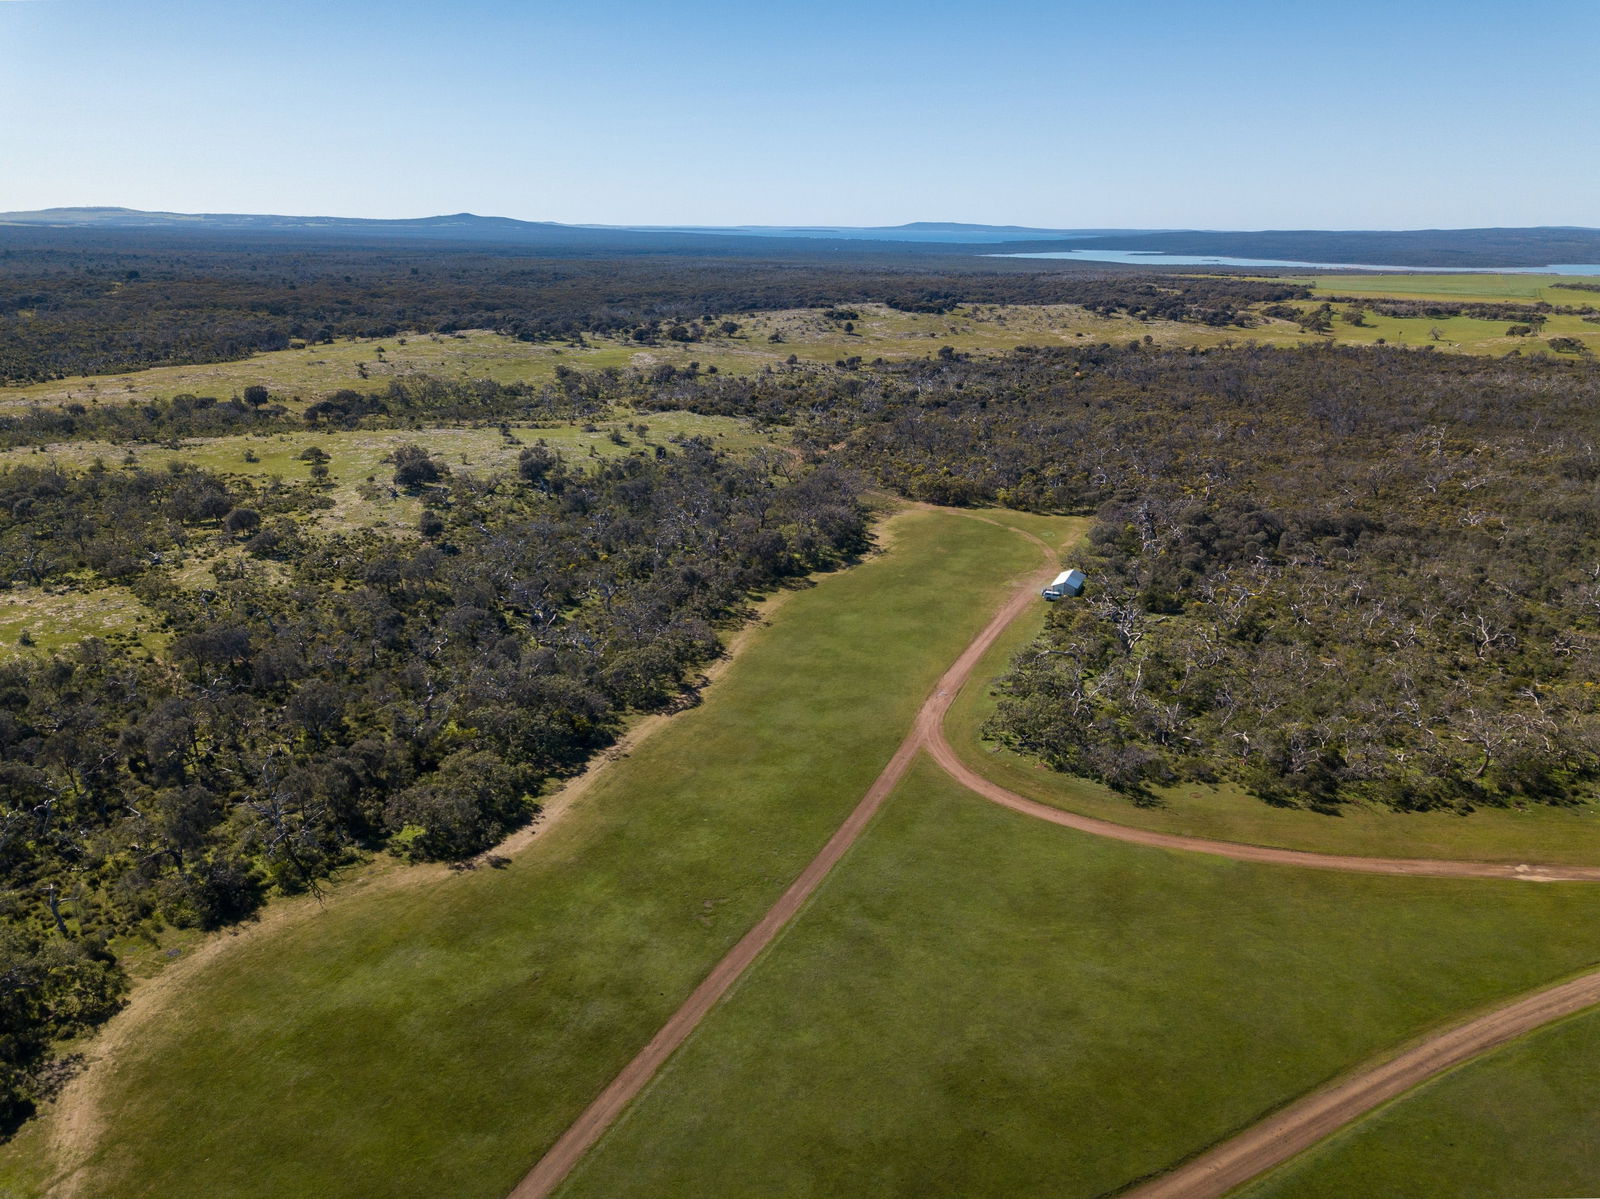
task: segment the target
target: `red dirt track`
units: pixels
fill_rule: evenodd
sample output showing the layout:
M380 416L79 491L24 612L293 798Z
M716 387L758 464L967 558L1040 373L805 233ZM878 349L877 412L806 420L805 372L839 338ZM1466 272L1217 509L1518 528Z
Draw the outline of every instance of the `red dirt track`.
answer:
M928 750L939 766L964 786L987 799L1025 815L1093 835L1150 847L1199 853L1250 862L1349 872L1395 875L1533 881L1600 881L1600 866L1515 865L1454 860L1410 859L1337 855L1212 840L1147 830L1076 814L1023 797L988 780L963 763L937 726L929 737Z
M1436 1035L1389 1060L1311 1093L1242 1133L1152 1181L1121 1193L1123 1199L1214 1199L1310 1147L1380 1105L1434 1076L1535 1029L1600 1002L1600 975L1598 971L1532 994Z
M1035 599L1038 587L1054 573L1053 567L1012 596L938 683L932 696L923 704L911 729L879 776L840 827L763 918L726 955L652 1039L577 1119L515 1188L509 1199L541 1199L553 1190L746 969L775 938L866 827L939 724L953 696L994 641Z
M660 1030L553 1145L511 1193L509 1199L542 1199L553 1191L740 976L771 943L864 830L922 748L955 780L980 796L1019 813L1088 834L1160 849L1202 853L1248 862L1376 874L1535 881L1600 881L1600 867L1512 865L1463 861L1345 856L1215 841L1124 826L1051 807L1004 789L965 765L950 745L941 727L952 700L1002 632L1037 600L1038 590L1056 571L1056 551L1028 532L1000 524L1041 546L1051 563L1008 600L939 681L888 764L844 822L762 919L731 949ZM1366 1112L1432 1076L1540 1026L1600 1002L1600 971L1525 997L1426 1040L1391 1059L1316 1091L1169 1173L1125 1193L1128 1199L1212 1199L1305 1149Z

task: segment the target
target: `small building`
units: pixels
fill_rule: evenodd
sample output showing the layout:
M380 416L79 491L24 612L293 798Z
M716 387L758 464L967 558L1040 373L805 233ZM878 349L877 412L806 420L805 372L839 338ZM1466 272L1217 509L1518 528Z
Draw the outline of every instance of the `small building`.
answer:
M1060 573L1040 592L1047 601L1054 601L1064 597L1075 597L1082 593L1086 580L1083 573L1076 569L1068 569Z

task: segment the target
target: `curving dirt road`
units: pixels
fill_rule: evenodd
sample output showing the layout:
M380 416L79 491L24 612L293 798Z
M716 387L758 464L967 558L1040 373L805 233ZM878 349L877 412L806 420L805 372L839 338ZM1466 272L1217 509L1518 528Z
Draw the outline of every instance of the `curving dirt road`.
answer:
M1600 1003L1600 970L1537 992L1427 1039L1392 1059L1316 1090L1242 1133L1158 1178L1121 1193L1123 1199L1215 1199L1322 1140L1379 1105L1398 1096L1430 1078L1543 1025Z
M939 766L969 789L995 803L1032 817L1097 836L1156 848L1194 852L1249 862L1371 874L1533 881L1600 881L1600 866L1515 865L1457 860L1409 859L1336 855L1213 840L1141 829L1070 812L1026 798L983 777L961 760L943 735L942 728L936 726L928 739L928 750Z
M1053 808L1002 788L971 769L958 757L943 733L943 721L953 700L977 664L1008 626L1037 601L1038 590L1057 571L1057 551L1030 532L977 516L1038 544L1050 563L1012 596L943 676L890 761L842 825L761 920L726 955L652 1039L574 1122L516 1187L508 1199L542 1199L550 1194L796 913L866 827L920 750L925 748L942 769L978 795L1019 813L1089 834L1156 848L1203 853L1242 861L1377 874L1538 881L1600 881L1600 867L1524 865L1332 855L1211 840L1133 828ZM1212 1199L1299 1153L1376 1106L1439 1073L1540 1026L1600 1002L1600 970L1535 993L1430 1038L1395 1057L1316 1091L1168 1174L1125 1193L1129 1199Z

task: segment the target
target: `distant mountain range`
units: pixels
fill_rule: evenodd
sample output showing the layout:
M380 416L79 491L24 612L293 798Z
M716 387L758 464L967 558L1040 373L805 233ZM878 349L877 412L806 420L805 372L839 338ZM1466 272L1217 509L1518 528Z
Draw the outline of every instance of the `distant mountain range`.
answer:
M479 243L556 250L659 252L772 252L784 243L803 243L806 253L817 253L833 243L850 252L948 252L953 245L980 248L1002 242L1022 241L1055 244L1082 237L1116 232L1111 230L1057 230L925 222L886 228L822 227L719 227L575 225L461 213L408 219L384 219L220 213L193 214L110 207L68 207L0 214L0 227L105 230L138 230L174 233L238 233L350 239L413 239Z
M1415 267L1537 267L1555 263L1600 263L1600 229L1573 226L1394 231L1208 231L1108 229L1054 229L947 222L915 222L894 226L616 226L564 224L462 213L407 219L377 219L256 214L191 214L108 207L72 207L0 214L0 239L10 229L164 233L178 235L250 235L311 240L372 241L408 240L507 247L552 254L685 254L757 256L966 255L1009 253L1107 250L1348 264L1383 263ZM1138 266L1160 267L1156 256Z

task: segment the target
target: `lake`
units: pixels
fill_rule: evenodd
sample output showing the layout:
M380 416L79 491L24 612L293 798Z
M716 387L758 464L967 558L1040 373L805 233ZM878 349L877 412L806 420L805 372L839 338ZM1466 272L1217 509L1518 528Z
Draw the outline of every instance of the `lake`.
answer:
M1423 273L1428 274L1452 273L1600 275L1600 264L1555 264L1531 267L1471 267L1415 266L1297 261L1217 256L1164 254L1159 252L1104 249L985 255L995 257L1070 260L1158 266L1200 266L1289 268L1302 269Z

